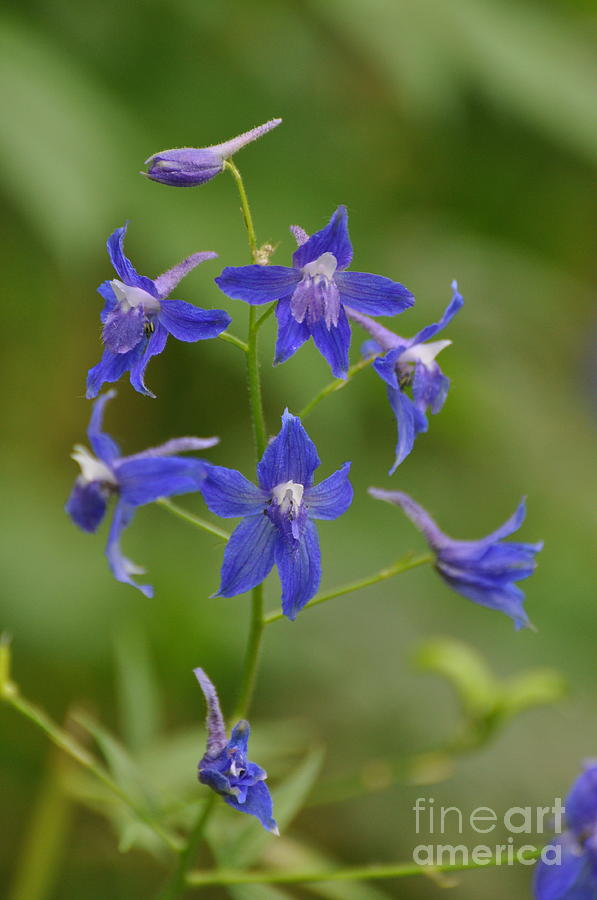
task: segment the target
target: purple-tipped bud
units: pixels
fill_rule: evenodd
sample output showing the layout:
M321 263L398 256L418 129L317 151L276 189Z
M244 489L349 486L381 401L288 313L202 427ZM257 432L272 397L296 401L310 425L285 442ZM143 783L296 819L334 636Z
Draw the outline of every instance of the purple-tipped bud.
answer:
M148 158L145 162L149 167L147 172L142 173L151 179L171 186L188 187L200 185L212 179L223 171L225 161L249 143L281 124L282 119L274 119L223 143L203 148L183 148L161 151Z

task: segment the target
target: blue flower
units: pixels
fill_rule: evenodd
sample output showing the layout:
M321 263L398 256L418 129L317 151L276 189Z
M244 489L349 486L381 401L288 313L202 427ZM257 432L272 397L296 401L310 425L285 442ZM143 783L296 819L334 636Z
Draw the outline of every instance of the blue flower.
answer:
M161 151L148 158L144 163L149 166L148 171L142 173L152 180L172 186L189 187L200 185L212 179L223 171L225 161L249 143L257 139L280 124L282 119L273 119L264 124L223 143L202 148L183 148Z
M534 889L536 900L593 900L597 895L597 764L591 763L574 783L565 801L565 808L568 830L555 838L553 842L544 849L535 871Z
M105 347L101 361L89 371L87 381L87 398L95 398L104 383L117 381L125 372L130 372L130 381L136 391L154 397L144 384L144 372L150 358L164 351L169 333L180 341L190 342L217 337L231 322L229 315L223 310L205 310L182 301L166 299L182 278L200 263L218 256L213 251L201 252L192 255L154 280L138 274L124 253L123 244L127 225L115 230L107 242L108 252L118 278L102 283L97 290L106 301L100 318L103 324L102 339Z
M218 438L185 437L171 440L162 445L128 457L121 457L118 444L101 429L105 404L115 396L116 391L109 391L98 399L94 405L87 433L93 453L81 445L75 447L72 457L79 465L81 470L65 508L76 525L86 532L95 532L104 518L109 500L114 496L116 503L106 548L106 555L114 577L119 581L136 587L147 597L153 597L152 586L137 584L131 577L136 574L142 574L144 570L125 558L120 549L120 533L130 522L136 507L153 502L160 498L198 491L208 463L195 458L185 458L172 455L181 452L205 449L218 443Z
M398 438L395 461L389 474L393 474L398 466L412 450L417 435L428 430L426 412L430 408L433 414L439 412L444 404L451 381L442 373L436 360L437 354L452 342L448 340L427 342L446 326L464 304L455 280L452 284L453 297L440 321L424 328L412 338L406 339L395 334L366 315L349 311L349 316L369 333L373 339L365 343L363 349L364 355L385 354L374 361L374 368L387 385L388 397L398 425ZM412 391L412 401L406 392L409 386Z
M348 232L346 207L340 205L325 228L309 237L303 230L295 226L291 229L299 245L293 256L293 267L255 265L225 268L215 282L226 295L256 305L277 300L278 334L274 364L284 363L311 337L337 377L346 377L351 330L344 307L374 315L396 315L414 304L412 293L400 284L384 277L365 273L344 271L350 264L353 252Z
M232 731L230 740L227 740L224 721L215 687L201 668L195 668L194 673L204 694L207 706L207 749L198 766L198 777L200 782L207 785L223 797L228 804L238 811L256 816L265 829L277 835L279 831L273 816L272 798L265 782L267 774L262 768L247 759L248 741L250 730L249 723L244 720L239 721Z
M369 492L374 498L392 503L399 506L423 534L436 557L435 566L437 571L453 590L483 606L502 611L513 619L517 629L530 625L527 615L523 608L524 594L514 583L530 576L536 568L534 557L543 547L542 542L534 544L501 541L520 528L526 513L524 498L513 516L494 532L479 540L473 541L455 540L443 533L429 514L405 493L370 488Z
M319 540L317 530L311 519L336 519L346 511L352 502L353 491L348 478L350 463L346 464L318 485L313 485L313 473L320 464L316 449L298 418L285 411L280 432L270 443L257 467L258 488L238 471L210 464L200 489L210 510L221 517L243 517L227 544L223 560L220 588L215 596L229 597L244 593L261 583L276 563L282 585L282 611L291 621L317 591L321 574Z

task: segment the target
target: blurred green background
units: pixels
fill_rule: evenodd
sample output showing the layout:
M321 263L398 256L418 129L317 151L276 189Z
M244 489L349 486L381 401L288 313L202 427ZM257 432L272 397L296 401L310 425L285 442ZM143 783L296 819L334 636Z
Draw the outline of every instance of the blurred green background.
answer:
M86 428L85 372L100 355L97 283L112 276L103 242L113 229L130 219L127 250L140 272L154 276L195 250L216 249L221 259L198 268L176 292L181 299L230 310L235 333L244 336L247 306L223 297L212 282L222 265L244 264L247 255L234 184L224 175L199 189L173 190L138 176L144 158L165 147L214 144L278 115L285 123L237 158L252 200L258 238L280 244L273 261L286 265L293 247L288 224L320 229L340 202L348 205L356 269L383 273L408 285L418 302L396 327L408 335L438 318L450 297L450 280L457 277L467 305L446 332L453 342L440 361L453 383L446 406L390 481L396 427L381 382L370 370L316 409L307 425L322 457L321 477L352 458L355 505L337 524L321 523L324 589L363 576L424 544L398 510L367 498L368 485L408 490L456 537L478 537L494 529L527 493L529 513L521 539L546 541L537 574L525 584L528 611L539 632L515 633L509 620L451 593L430 569L422 569L270 627L251 720L294 720L294 728L326 747L324 778L341 776L436 745L454 730L458 710L447 685L412 668L412 649L427 636L448 635L472 644L502 678L532 666L556 666L570 683L570 699L514 720L486 749L459 764L452 778L436 786L390 785L385 791L305 810L289 833L344 863L408 861L415 843L412 803L423 794L462 808L548 805L566 791L584 757L597 755L595 639L595 426L596 392L592 173L597 157L595 9L587 0L382 0L162 2L7 0L0 21L0 187L3 197L3 375L2 624L13 635L16 681L59 720L81 701L108 726L135 741L122 701L122 670L148 655L163 703L163 730L197 729L197 759L201 754L203 703L190 669L207 668L229 709L234 697L248 620L248 598L208 600L216 585L222 545L156 509L141 510L125 539L126 555L147 566L156 597L152 601L111 579L103 555L104 536L79 533L62 511L76 470L68 455ZM221 435L212 460L253 473L242 354L218 340L190 346L171 341L164 355L150 364L146 381L160 399L149 401L121 382L106 425L129 453L179 434ZM106 820L77 806L59 851L50 900L148 897L161 870L139 850L121 856ZM0 883L7 884L32 820L51 748L31 725L2 709ZM270 369L275 327L269 322L261 344L267 424L274 434L285 404L296 411L330 378L328 368L310 344L281 368ZM455 890L459 898L528 896L528 868L466 873ZM379 885L380 896L441 897L442 887L421 878ZM270 609L279 601L274 575L266 589ZM202 513L200 498L185 504Z

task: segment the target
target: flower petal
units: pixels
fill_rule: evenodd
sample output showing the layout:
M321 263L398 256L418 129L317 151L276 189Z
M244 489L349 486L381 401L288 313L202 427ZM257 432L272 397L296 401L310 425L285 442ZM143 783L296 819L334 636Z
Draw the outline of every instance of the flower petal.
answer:
M395 315L414 305L414 298L412 294L401 284L383 276L352 271L350 272L340 272L335 275L335 281L340 292L341 302L352 309L365 314L390 316Z
M292 544L279 535L275 545L275 558L282 586L282 613L293 621L301 609L317 592L321 576L321 569L319 539L316 526L307 518L300 540Z
M103 395L94 403L91 418L88 426L87 433L92 449L97 457L108 464L120 456L120 450L117 444L112 437L102 431L103 416L106 403L111 400L116 396L116 391L110 390Z
M134 360L130 369L130 381L132 385L138 392L154 398L156 396L145 386L144 379L145 370L149 361L152 357L161 353L165 348L168 336L168 332L161 324L158 320L155 324L155 329L148 341L144 349Z
M138 454L133 458L123 458L115 464L114 469L118 482L122 501L132 507L147 504L161 498L199 491L208 464L201 460L194 458L145 456Z
M117 382L125 372L129 371L139 356L139 346L125 354L113 353L106 348L99 363L89 370L87 378L87 387L86 396L88 400L96 397L104 383Z
M353 253L348 231L346 207L342 205L337 208L327 226L314 234L298 247L293 256L293 264L296 268L301 269L310 262L314 261L328 251L336 258L338 269L344 269L351 263Z
M281 364L287 360L310 338L311 334L306 322L297 322L292 313L291 304L287 298L277 303L276 314L278 321L278 329L274 365Z
M409 343L412 345L426 341L433 337L439 332L443 330L464 304L464 300L458 291L457 282L452 281L453 296L452 300L446 309L440 321L424 328L413 337Z
M534 892L536 900L594 900L595 892L589 881L590 874L588 857L576 843L572 835L566 832L554 839L543 852L552 863L548 864L541 858L537 864L534 876Z
M316 519L331 520L338 518L350 507L353 497L353 488L348 478L351 462L345 462L342 467L317 485L310 488L305 492L304 499L309 516Z
M257 487L236 470L209 464L206 470L206 476L201 485L201 492L210 511L223 518L233 518L243 516L254 516L264 511L269 495Z
M207 717L206 721L207 731L207 757L216 757L226 745L227 741L224 719L215 687L203 669L198 667L193 670L199 684L204 695L207 707Z
M480 573L470 570L449 567L440 557L435 568L453 590L478 604L504 613L514 620L516 630L529 625L529 619L523 607L525 596L522 590L510 583L485 577Z
M264 581L274 565L274 552L277 530L266 515L258 515L244 519L237 527L226 545L221 573L221 582L219 590L214 596L230 597L244 593Z
M417 408L404 391L399 388L393 388L388 386L387 391L389 401L397 421L398 431L395 460L388 474L392 475L396 469L412 451L416 436L420 433L426 432L428 428L428 422L423 412Z
M481 539L484 544L493 543L508 536L519 529L526 516L526 498L523 497L519 505L514 513L506 522L493 532Z
M108 239L107 244L108 252L113 266L119 277L125 284L141 288L154 297L158 296L156 287L153 280L147 277L139 275L130 261L124 253L123 245L128 223L120 228L117 228Z
M137 347L144 340L145 328L145 313L141 305L124 311L118 306L107 315L102 332L102 340L106 348L114 353L125 354Z
M113 289L111 281L107 280L100 284L96 291L104 298L105 302L104 307L100 315L101 322L105 323L109 315L115 308L118 302Z
M149 585L138 585L131 577L136 574L143 574L145 570L133 563L124 556L120 548L120 536L123 529L128 526L135 511L120 501L116 506L109 533L108 540L105 552L113 575L119 582L129 584L139 590L148 598L153 597L153 588Z
M397 373L396 363L404 348L399 346L390 350L383 356L374 360L373 367L377 373L386 383L391 389L399 390L399 385Z
M351 336L351 330L344 309L340 307L337 327L333 325L328 329L323 318L311 325L311 332L315 343L320 352L330 365L333 375L338 378L346 378L349 364L348 355Z
M65 506L66 511L76 525L84 531L92 533L96 531L104 517L107 505L107 493L98 482L86 482L78 477Z
M251 265L242 267L227 267L215 281L222 292L234 299L239 299L253 305L257 305L281 299L291 294L301 279L301 274L294 269L281 266L269 266Z
M264 781L260 781L248 788L245 803L240 803L238 799L232 795L225 795L224 798L228 804L237 810L254 816L258 819L265 829L277 835L279 834L278 828L273 816L273 805L271 796L268 788Z
M257 467L259 486L268 492L278 485L291 481L307 488L311 486L314 472L320 463L316 448L303 426L299 418L291 414L286 410L282 417L282 427L280 432L268 445Z
M444 405L450 385L450 379L442 373L438 365L434 363L429 367L417 361L412 386L413 399L418 409L424 413L429 406L434 414L438 413Z
M168 296L185 276L197 266L202 263L213 258L217 258L218 254L212 251L206 251L193 254L183 260L175 266L157 277L154 281L158 296L160 300L167 298Z
M228 327L232 321L229 315L223 310L206 310L183 301L173 300L163 300L158 318L167 331L180 341L192 342L216 337Z
M597 765L591 765L577 778L567 796L565 805L567 822L569 826L579 837L588 829L594 829L595 821L597 821Z

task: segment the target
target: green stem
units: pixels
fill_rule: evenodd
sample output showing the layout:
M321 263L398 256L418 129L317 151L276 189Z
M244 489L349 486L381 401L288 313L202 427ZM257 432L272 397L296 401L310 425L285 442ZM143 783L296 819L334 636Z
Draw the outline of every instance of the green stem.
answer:
M243 341L234 335L229 332L223 332L218 335L218 338L237 347L242 350L246 353L248 352L248 347L247 343Z
M304 606L305 610L338 597L345 595L386 580L396 575L425 564L433 562L434 556L430 554L415 556L409 554L390 566L361 580L341 586L333 590L316 596ZM264 626L285 618L282 612L275 611L266 615L264 619Z
M274 870L258 872L250 871L229 871L221 870L213 872L194 871L188 874L187 884L192 887L249 884L295 884L312 882L353 881L377 880L455 872L501 865L495 856L484 862L473 861L435 866L419 865L415 863L404 863L372 866L350 867L334 870L322 870L293 872ZM541 850L532 850L521 854L522 860L530 861L540 858Z
M256 450L257 462L261 459L267 445L266 429L261 392L258 355L257 350L258 324L256 318L257 312L254 306L249 306L249 326L247 364L247 374L251 419Z
M156 900L175 900L184 890L188 873L203 838L205 827L214 807L218 795L211 792L202 808L194 826L188 835L186 844L180 852L177 865L172 877L158 896Z
M325 386L299 413L299 417L303 419L324 399L331 394L346 387L354 376L359 372L371 365L376 356L370 356L359 361L349 368L346 379L339 378L332 381Z
M256 330L259 330L267 319L272 315L275 310L276 305L275 303L271 303L264 313L260 316L256 322L255 326Z
M99 765L95 758L70 735L49 718L45 712L19 695L15 684L9 683L4 687L2 699L10 706L43 731L54 745L61 749L93 775L106 786L134 812L136 816L148 825L161 839L169 849L176 852L180 847L179 839L167 831L143 808L134 800L114 781L103 767Z
M225 541L229 541L230 533L207 521L193 514L173 503L168 499L163 498L156 501L156 504L166 509L174 515L202 530L215 536Z
M252 590L252 610L250 631L247 646L239 695L233 717L234 722L247 716L254 691L265 622L263 616L263 583Z
M240 172L232 160L229 159L224 162L224 167L230 171L236 183L241 203L241 207L244 223L247 233L252 260L253 262L257 262L258 249L256 235L247 194L242 177Z

